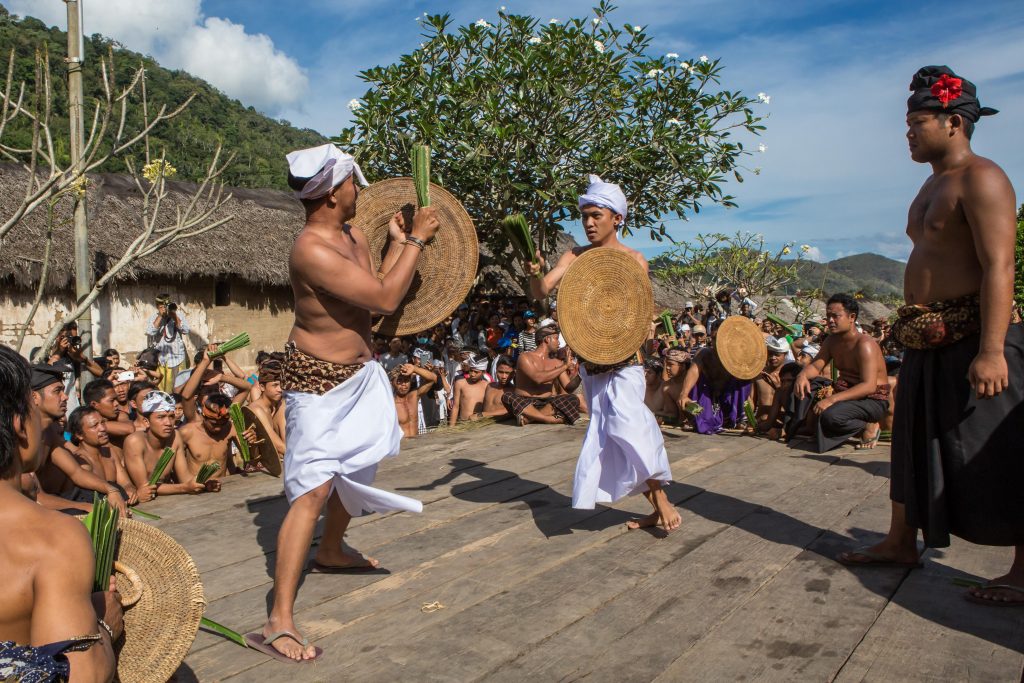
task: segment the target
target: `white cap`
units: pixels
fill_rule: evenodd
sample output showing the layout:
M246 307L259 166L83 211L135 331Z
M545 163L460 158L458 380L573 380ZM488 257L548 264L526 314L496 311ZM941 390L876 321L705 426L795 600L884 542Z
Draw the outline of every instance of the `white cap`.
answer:
M682 324L680 327L680 331L686 332L691 330L691 328L689 324Z
M787 353L790 349L790 345L785 338L778 338L770 336L766 338L766 344L770 352L779 353Z
M364 187L368 184L353 156L343 152L335 145L330 143L316 147L294 151L286 155L291 175L297 178L309 178L303 188L295 194L301 199L315 199L326 195L354 173L357 181Z
M685 304L684 308L692 308L694 307L694 303L691 301L687 301Z

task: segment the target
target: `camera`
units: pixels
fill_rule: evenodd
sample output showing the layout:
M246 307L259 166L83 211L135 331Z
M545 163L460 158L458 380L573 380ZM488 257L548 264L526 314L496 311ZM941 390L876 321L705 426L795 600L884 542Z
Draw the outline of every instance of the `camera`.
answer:
M72 336L68 338L69 346L76 348L81 346L82 340L82 336Z
M175 302L170 302L167 304L167 308L168 312L173 313L177 311L178 307L177 303Z

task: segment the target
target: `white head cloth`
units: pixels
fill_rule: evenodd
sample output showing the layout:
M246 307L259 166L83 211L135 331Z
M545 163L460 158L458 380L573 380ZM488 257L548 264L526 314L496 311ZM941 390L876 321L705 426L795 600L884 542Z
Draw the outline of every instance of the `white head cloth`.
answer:
M475 370L486 371L488 366L488 362L486 358L482 358L478 360L476 359L469 362L470 369Z
M589 178L590 184L585 192L579 199L578 207L582 208L587 205L592 205L609 209L625 218L627 214L628 206L626 198L620 187L616 184L604 182L599 176L591 174Z
M343 152L335 145L330 143L316 147L294 151L286 155L291 175L297 178L310 178L296 195L301 199L316 199L327 194L354 173L357 181L364 187L368 184L353 156Z
M156 412L167 412L175 410L176 403L173 397L166 393L161 391L151 391L143 400L140 412L144 415L147 415Z
M802 354L805 354L812 358L816 358L818 354L820 349L817 345L807 344L802 348Z
M768 337L766 340L766 344L769 351L776 353L786 353L790 350L790 346L788 342L785 338Z

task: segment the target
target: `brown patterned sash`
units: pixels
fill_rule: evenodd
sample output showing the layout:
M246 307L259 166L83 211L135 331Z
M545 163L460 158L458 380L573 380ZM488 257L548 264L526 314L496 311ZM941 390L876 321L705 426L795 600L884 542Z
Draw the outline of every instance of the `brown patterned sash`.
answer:
M355 364L347 365L334 363L316 358L298 349L294 342L288 341L285 348L286 356L283 366L282 389L286 391L294 391L322 395L351 378L363 368L365 364Z
M981 323L980 297L977 293L955 299L917 305L904 305L897 310L898 320L892 325L892 334L900 344L909 349L922 350L937 349L957 342L980 332Z

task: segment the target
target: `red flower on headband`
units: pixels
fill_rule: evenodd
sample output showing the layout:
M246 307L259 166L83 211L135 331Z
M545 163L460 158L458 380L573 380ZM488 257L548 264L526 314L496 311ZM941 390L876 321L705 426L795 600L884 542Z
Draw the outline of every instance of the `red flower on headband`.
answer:
M943 74L931 87L931 93L935 97L942 103L944 109L947 107L949 102L960 97L962 93L962 79Z

